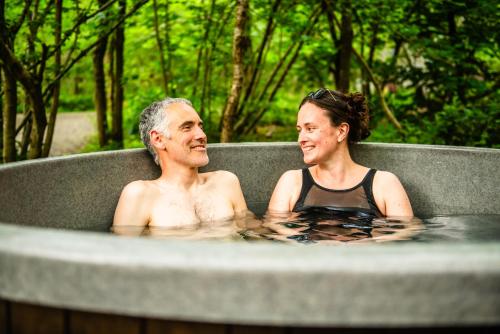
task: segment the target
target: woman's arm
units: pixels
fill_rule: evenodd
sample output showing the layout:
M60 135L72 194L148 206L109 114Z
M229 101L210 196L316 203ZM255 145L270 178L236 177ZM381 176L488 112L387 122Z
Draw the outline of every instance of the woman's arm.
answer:
M244 215L248 210L247 206L241 187L238 177L234 173L227 171L220 170L216 172L218 176L218 183L223 186L219 188L223 195L230 199L233 207L234 215L237 216L242 214Z
M279 180L273 192L268 208L268 212L291 212L299 196L302 183L302 175L301 170L289 170L282 175Z
M379 171L375 174L373 185L373 194L379 208L385 216L394 217L413 217L413 213L410 201L404 188L397 176L389 172Z

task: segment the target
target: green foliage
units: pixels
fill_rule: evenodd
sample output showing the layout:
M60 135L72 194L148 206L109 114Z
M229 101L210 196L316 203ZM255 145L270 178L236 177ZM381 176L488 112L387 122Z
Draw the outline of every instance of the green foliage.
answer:
M434 133L431 143L436 144L456 145L475 146L498 147L500 143L499 139L500 127L500 112L498 106L470 107L461 105L458 101L453 101L456 103L446 105L443 110L435 114L433 125L431 121L425 120L424 126L429 129L433 129Z
M402 0L352 0L353 46L370 66L378 82L383 86L386 102L404 129L400 133L388 122L372 83L367 91L367 76L354 56L351 61L351 90L362 91L367 95L371 111L372 134L367 140L374 141L499 147L500 96L498 92L500 72L500 19L497 2L460 0L434 0L424 1ZM141 111L153 101L163 99L166 95L188 97L202 114L210 142L218 141L220 119L231 87L232 71L232 41L235 0L201 1L168 0L158 0L159 38L163 45L168 75L168 92L163 91L162 72L159 49L155 35L153 2L151 1L126 21L124 130L126 147L143 147L138 138L138 118ZM296 140L295 126L298 104L307 93L320 87L336 88L334 76L339 49L332 39L332 26L324 11L309 35L300 33L311 24L310 16L321 2L311 0L305 1L283 0L274 18L274 33L261 61L262 74L257 78L256 93L262 92L270 75L289 48L303 41L304 45L296 61L275 97L270 102L267 96L246 101L250 112L266 110L255 131L247 135L240 134L239 140ZM63 111L93 109L93 82L92 59L90 53L76 64L62 81L60 104ZM274 1L254 0L250 2L249 47L245 60L245 84L254 68L257 51L262 41ZM78 33L63 45L63 60L92 44L101 28L115 19L117 14L114 10L105 15L101 13L79 28ZM54 13L49 11L32 52L25 52L29 30L24 24L15 41L15 46L24 64L40 59L44 45L53 44ZM63 33L70 29L79 15L96 11L97 1L64 2ZM14 24L22 11L23 0L6 1L6 18L8 25ZM342 1L328 1L335 9L335 19L340 21ZM44 85L53 78L52 62L48 62ZM339 28L333 25L334 38L339 38ZM45 8L47 0L40 0L40 8ZM207 89L202 97L204 84ZM17 108L23 109L22 101Z
M500 68L498 46L500 30L496 4L488 2L452 1L366 0L353 4L354 47L365 57L380 83L392 85L393 89L384 91L386 101L404 129L402 134L389 123L380 106L380 101L373 88L368 96L372 115L372 134L367 140L376 141L498 147L499 95L494 93ZM311 35L297 35L310 23L309 18L319 2L313 1L296 2L283 0L281 9L275 17L275 34L262 62L263 74L255 90L261 89L288 46L304 40L305 44L296 63L272 102L248 100L250 110L267 109L256 131L246 136L240 135L239 140L296 140L295 125L298 104L305 94L321 86L335 88L333 72L338 51L331 38L331 28L325 14L321 16ZM218 140L219 121L229 90L232 75L231 58L233 19L234 2L230 1L218 1L212 17L208 17L210 8L207 2L193 1L189 5L172 0L168 13L160 6L161 29L164 35L163 42L169 44L170 61L172 65L169 94L189 97L200 110L203 62L196 82L198 48L214 46L210 54L210 85L203 115L210 141ZM141 110L153 101L163 97L158 50L154 37L152 4L130 21L127 31L127 53L125 127L128 134L137 135L137 118ZM252 52L256 52L264 33L272 2L264 1L251 1L250 42ZM362 91L361 83L366 80L357 61L353 58L351 66L352 90ZM340 2L332 2L340 21ZM211 28L208 40L204 40L204 31L209 24ZM247 77L251 72L251 59L247 59ZM230 20L223 21L229 12Z
M124 108L124 132L130 137L137 137L139 134L139 121L141 112L149 105L154 101L158 101L164 98L164 95L160 87L156 87L145 90L141 90L132 95L127 97L127 103Z
M59 103L60 111L65 112L69 112L88 111L94 109L94 103L92 97L88 95L73 95L67 94L61 96Z
M81 153L86 153L100 151L105 151L121 149L121 148L117 143L111 142L103 147L100 146L98 140L97 136L93 136L88 142L82 150ZM127 149L136 148L145 148L142 142L137 135L129 135L125 134L124 139L124 143L123 148Z

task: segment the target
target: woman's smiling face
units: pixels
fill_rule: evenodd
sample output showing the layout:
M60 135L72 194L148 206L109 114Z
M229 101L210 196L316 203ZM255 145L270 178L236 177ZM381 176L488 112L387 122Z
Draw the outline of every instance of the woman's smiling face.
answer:
M317 164L326 160L331 156L338 146L339 131L337 127L333 125L327 116L326 111L311 103L305 103L299 110L297 121L298 140L304 156L304 162L307 164Z

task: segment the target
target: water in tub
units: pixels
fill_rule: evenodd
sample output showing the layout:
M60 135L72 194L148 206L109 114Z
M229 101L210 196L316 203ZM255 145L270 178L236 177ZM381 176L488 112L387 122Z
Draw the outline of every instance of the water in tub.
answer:
M250 212L240 218L206 222L191 225L165 228L159 227L128 227L112 228L112 232L121 235L132 235L159 238L192 239L208 239L242 241L269 241L285 243L316 244L376 243L412 241L416 242L471 241L500 241L500 215L463 215L435 216L422 219L416 218L394 217L373 217L344 212L314 210L314 212L282 214L266 214L258 218Z

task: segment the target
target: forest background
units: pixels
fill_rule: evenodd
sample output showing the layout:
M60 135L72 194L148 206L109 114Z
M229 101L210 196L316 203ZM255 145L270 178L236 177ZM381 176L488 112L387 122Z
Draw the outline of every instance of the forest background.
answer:
M372 133L368 141L500 147L500 59L499 55L500 5L495 1L439 0L192 0L0 0L0 103L2 108L0 144L3 162L48 156L58 112L93 110L96 114L98 136L89 147L94 150L142 146L138 134L138 118L141 111L152 102L168 96L189 98L204 121L210 142L249 141L296 141L295 123L298 104L306 94L320 87L363 92L370 103ZM21 113L21 121L15 121Z

